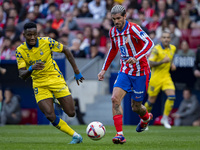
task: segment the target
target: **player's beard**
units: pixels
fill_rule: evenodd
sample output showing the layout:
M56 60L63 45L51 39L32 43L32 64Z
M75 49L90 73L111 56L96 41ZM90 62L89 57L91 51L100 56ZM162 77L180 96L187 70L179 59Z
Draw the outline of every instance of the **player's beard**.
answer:
M124 25L124 22L122 22L120 27L120 23L119 23L115 25L118 30L122 30ZM117 26L118 26L118 27L117 28Z

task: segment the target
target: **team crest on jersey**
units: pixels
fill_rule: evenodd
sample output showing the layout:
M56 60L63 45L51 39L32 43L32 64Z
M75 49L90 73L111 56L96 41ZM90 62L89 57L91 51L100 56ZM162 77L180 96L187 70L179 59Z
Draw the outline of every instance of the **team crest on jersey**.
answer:
M40 51L40 55L43 55L43 52L41 48Z

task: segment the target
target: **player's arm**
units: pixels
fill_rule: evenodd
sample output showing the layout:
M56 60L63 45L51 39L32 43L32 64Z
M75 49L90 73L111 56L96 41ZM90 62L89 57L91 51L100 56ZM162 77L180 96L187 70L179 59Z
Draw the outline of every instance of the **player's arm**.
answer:
M6 69L1 67L0 68L0 72L1 74L5 74L6 73Z
M62 52L63 52L70 63L73 69L75 74L75 78L77 82L78 86L79 84L79 80L81 83L84 79L79 70L75 62L75 60L72 54L68 48L66 48L68 47L64 45L63 48Z
M176 67L174 63L173 62L174 58L173 56L172 62L170 67L171 71L175 71L176 69Z
M157 60L159 57L159 52L157 48L155 47L154 47L149 57L150 68L151 67L156 67L163 64L163 63L167 63L170 62L170 58L168 56L164 57L165 58L160 61L157 61Z
M111 63L115 57L117 55L118 51L115 46L114 42L111 37L111 45L110 49L106 58L103 66L102 69L98 75L98 79L99 81L103 81L104 79L104 75L109 67Z
M154 46L154 44L150 37L143 31L139 25L135 26L132 26L131 28L133 32L132 31L133 36L137 38L138 40L142 40L145 44L141 50L133 57L135 57L137 61L141 59L143 57L150 53L152 49Z
M151 61L149 61L150 63L150 67L155 67L163 64L166 63L170 62L170 58L167 56L162 60L158 62L149 60Z
M39 62L35 63L35 64L30 66L28 70L27 71L26 67L20 68L19 71L19 77L23 79L24 80L25 80L29 77L30 77L33 70L41 70L45 67L43 62Z

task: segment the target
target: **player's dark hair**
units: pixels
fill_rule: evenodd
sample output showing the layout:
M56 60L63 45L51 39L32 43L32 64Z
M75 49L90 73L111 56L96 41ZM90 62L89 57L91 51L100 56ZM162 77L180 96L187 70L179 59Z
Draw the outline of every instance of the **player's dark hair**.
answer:
M32 28L36 28L37 30L37 27L35 23L33 22L29 22L24 25L24 30Z
M126 12L125 8L121 5L115 5L111 10L111 14L114 14L121 13L122 17L123 16L127 13Z
M170 35L171 34L170 31L166 30L165 29L162 33L162 35L166 33L168 33Z
M37 3L35 3L34 6L35 8L35 6L38 7L41 5Z

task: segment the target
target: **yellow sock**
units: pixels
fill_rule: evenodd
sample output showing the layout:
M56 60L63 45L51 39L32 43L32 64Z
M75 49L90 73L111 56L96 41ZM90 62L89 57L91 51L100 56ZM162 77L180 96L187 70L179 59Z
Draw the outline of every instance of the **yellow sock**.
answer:
M150 112L151 112L153 105L153 104L147 101L147 103L146 101L144 105L149 113Z
M173 97L168 97L168 98L165 103L164 110L164 115L169 116L170 113L174 105L174 103L175 97L171 98Z
M56 120L52 123L55 127L64 132L71 136L74 136L72 135L76 132L70 127L69 127L67 123L60 118L56 116Z

